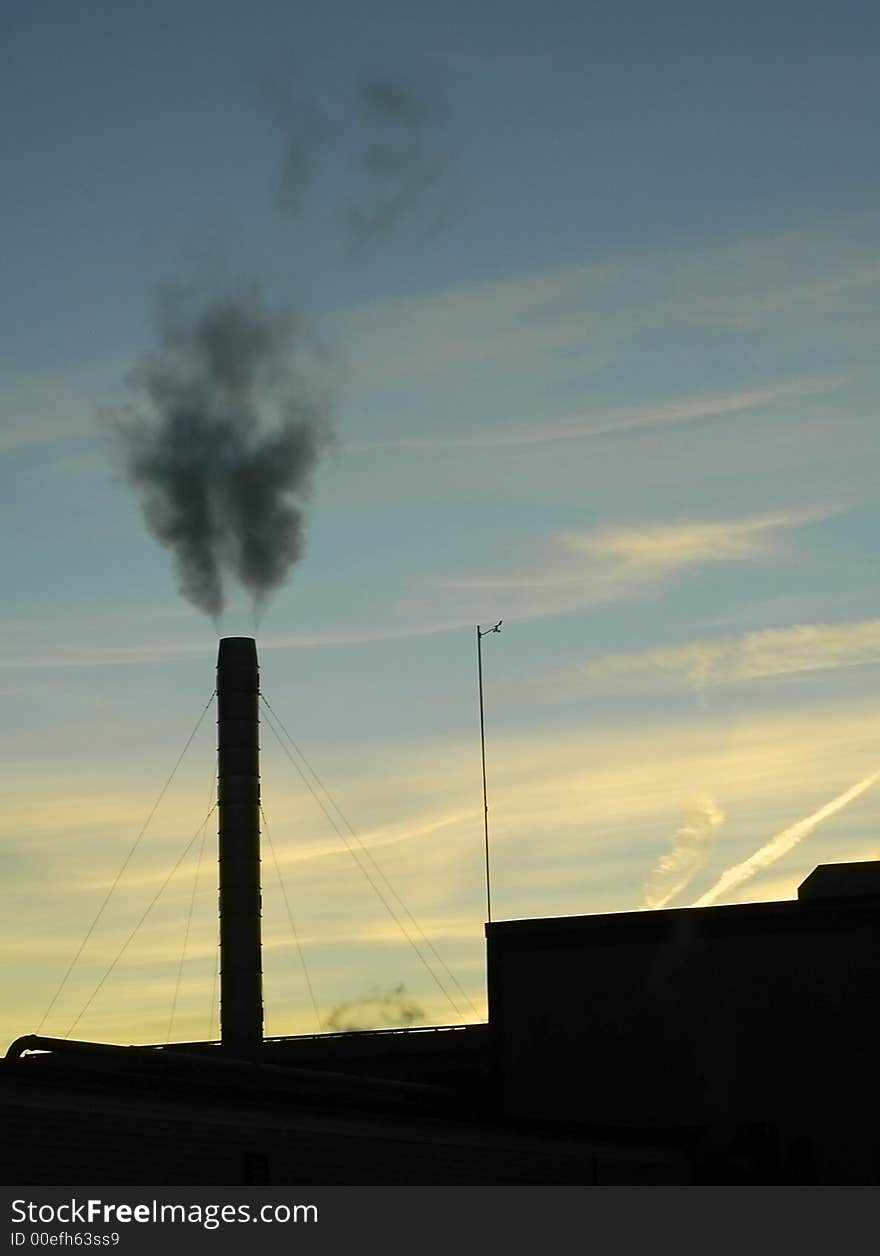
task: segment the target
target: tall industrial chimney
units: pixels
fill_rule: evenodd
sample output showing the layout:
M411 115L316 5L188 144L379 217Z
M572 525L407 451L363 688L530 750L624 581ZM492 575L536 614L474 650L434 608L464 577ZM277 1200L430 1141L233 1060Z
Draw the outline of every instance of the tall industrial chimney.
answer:
M219 883L221 995L220 1021L222 1047L237 1055L250 1055L258 1049L263 1035L261 941L259 733L259 677L256 644L253 638L233 637L220 639L217 668L218 742Z

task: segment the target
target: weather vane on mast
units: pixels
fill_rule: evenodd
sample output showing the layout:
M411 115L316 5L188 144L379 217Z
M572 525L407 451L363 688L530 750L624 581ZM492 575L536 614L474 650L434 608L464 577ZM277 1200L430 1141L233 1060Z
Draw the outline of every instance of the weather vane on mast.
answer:
M491 628L483 629L477 624L478 681L479 699L481 752L483 797L484 807L484 832L486 879L487 921L492 921L491 905L489 849L488 814L485 749L484 716L481 645L483 636L493 633L499 633L504 620L500 620Z

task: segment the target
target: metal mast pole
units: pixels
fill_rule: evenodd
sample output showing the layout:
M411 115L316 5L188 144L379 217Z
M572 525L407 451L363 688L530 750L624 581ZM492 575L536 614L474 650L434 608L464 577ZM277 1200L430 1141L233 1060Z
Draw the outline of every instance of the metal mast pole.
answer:
M484 635L500 632L500 628L503 621L499 620L493 628L482 631L479 624L476 629L478 661L478 677L481 753L483 798L484 808L484 838L486 881L487 919L490 923L492 919L491 906L489 846L487 788L485 750L484 712L482 670L481 640Z

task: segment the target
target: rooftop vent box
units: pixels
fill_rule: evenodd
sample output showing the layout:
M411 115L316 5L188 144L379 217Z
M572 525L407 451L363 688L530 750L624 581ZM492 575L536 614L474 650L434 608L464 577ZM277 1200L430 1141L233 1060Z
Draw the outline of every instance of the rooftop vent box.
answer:
M880 860L818 865L798 888L798 899L811 899L862 896L880 896Z

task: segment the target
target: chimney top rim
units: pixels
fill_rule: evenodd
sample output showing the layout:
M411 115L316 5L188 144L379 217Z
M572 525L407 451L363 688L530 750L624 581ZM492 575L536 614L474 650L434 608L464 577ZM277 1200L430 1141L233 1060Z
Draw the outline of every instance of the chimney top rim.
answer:
M257 654L255 637L226 637L219 640L217 667L229 665L257 666Z

